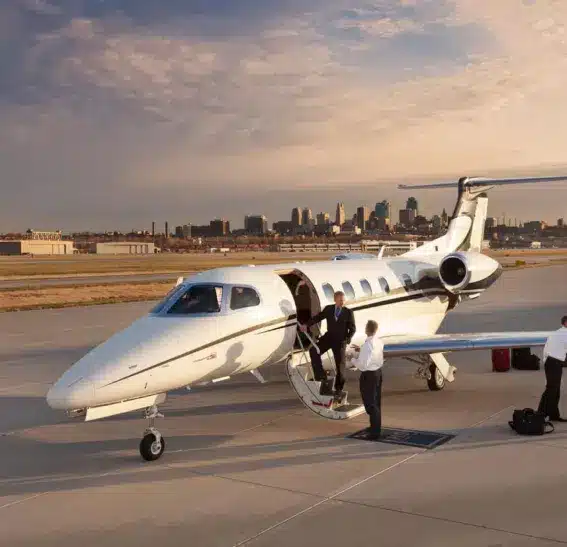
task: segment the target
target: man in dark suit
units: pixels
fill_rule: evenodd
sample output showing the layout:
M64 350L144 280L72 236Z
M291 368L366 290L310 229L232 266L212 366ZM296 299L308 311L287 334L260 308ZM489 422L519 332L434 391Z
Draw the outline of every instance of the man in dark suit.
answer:
M309 349L312 366L316 381L322 381L320 394L325 395L333 395L332 391L327 383L326 375L322 363L322 355L330 349L333 353L336 367L335 394L338 398L342 395L345 379L344 375L345 369L345 348L349 345L356 330L354 315L351 309L344 306L345 302L345 294L338 290L334 295L335 304L326 306L321 312L310 319L304 324L299 326L302 332L306 332L309 327L326 319L327 323L327 331L318 341L319 352L313 347Z

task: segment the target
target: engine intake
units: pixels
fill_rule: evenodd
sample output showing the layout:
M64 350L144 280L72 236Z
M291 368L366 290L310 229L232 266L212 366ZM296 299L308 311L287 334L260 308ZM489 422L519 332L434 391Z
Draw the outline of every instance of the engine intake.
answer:
M501 266L498 262L487 256L478 253L462 252L458 252L449 255L442 259L439 268L439 277L446 289L455 294L479 292L489 287L500 277L502 270Z

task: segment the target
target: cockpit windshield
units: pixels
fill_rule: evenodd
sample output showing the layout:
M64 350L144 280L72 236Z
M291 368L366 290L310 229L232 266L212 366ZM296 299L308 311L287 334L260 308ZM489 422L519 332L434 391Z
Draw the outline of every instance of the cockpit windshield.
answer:
M221 311L223 291L223 287L218 285L194 285L189 287L185 286L177 287L167 295L165 299L153 309L151 313L159 313L164 311L168 314L180 315L199 314L217 313Z

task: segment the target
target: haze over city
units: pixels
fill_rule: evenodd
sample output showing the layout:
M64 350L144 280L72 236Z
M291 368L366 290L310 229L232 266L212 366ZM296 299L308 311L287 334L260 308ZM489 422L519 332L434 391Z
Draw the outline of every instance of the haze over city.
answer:
M461 175L493 175L557 173L565 163L564 128L567 124L564 90L567 55L565 28L567 3L553 0L480 2L476 0L376 0L363 3L346 0L231 0L193 0L160 2L145 0L4 0L0 6L0 149L1 175L0 231L35 229L82 230L148 228L152 220L170 219L172 223L204 223L215 217L233 218L237 228L246 214L265 214L270 222L287 218L293 206L309 206L315 211L332 211L339 200L352 212L359 205L389 199L398 210L409 195L395 190L396 183L455 179ZM566 216L567 184L514 188L514 205L505 202L510 189L492 192L489 215L551 221ZM429 215L452 207L454 191L416 192L421 208Z

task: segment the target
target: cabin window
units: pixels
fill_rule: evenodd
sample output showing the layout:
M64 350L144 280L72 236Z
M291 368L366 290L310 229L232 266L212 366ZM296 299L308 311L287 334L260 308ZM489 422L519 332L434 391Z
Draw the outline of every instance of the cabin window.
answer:
M387 281L384 277L380 277L378 280L380 286L383 292L386 293L386 294L390 292L390 288L389 285Z
M407 274L402 274L401 278L404 286L407 289L411 289L412 285L412 281L410 276Z
M246 287L233 287L231 293L231 298L230 309L235 310L257 306L260 304L260 298L258 294L254 289Z
M345 295L347 300L354 300L355 298L355 293L352 284L349 282L343 282L342 285Z
M365 279L360 280L360 282L363 293L368 296L370 296L372 294L372 290L369 281Z
M208 285L194 285L185 290L185 291L170 308L167 313L169 314L184 315L200 314L217 313L221 311L222 297L223 290L222 286Z
M334 302L334 292L335 292L333 288L329 283L322 284L322 288L326 298L329 302Z

